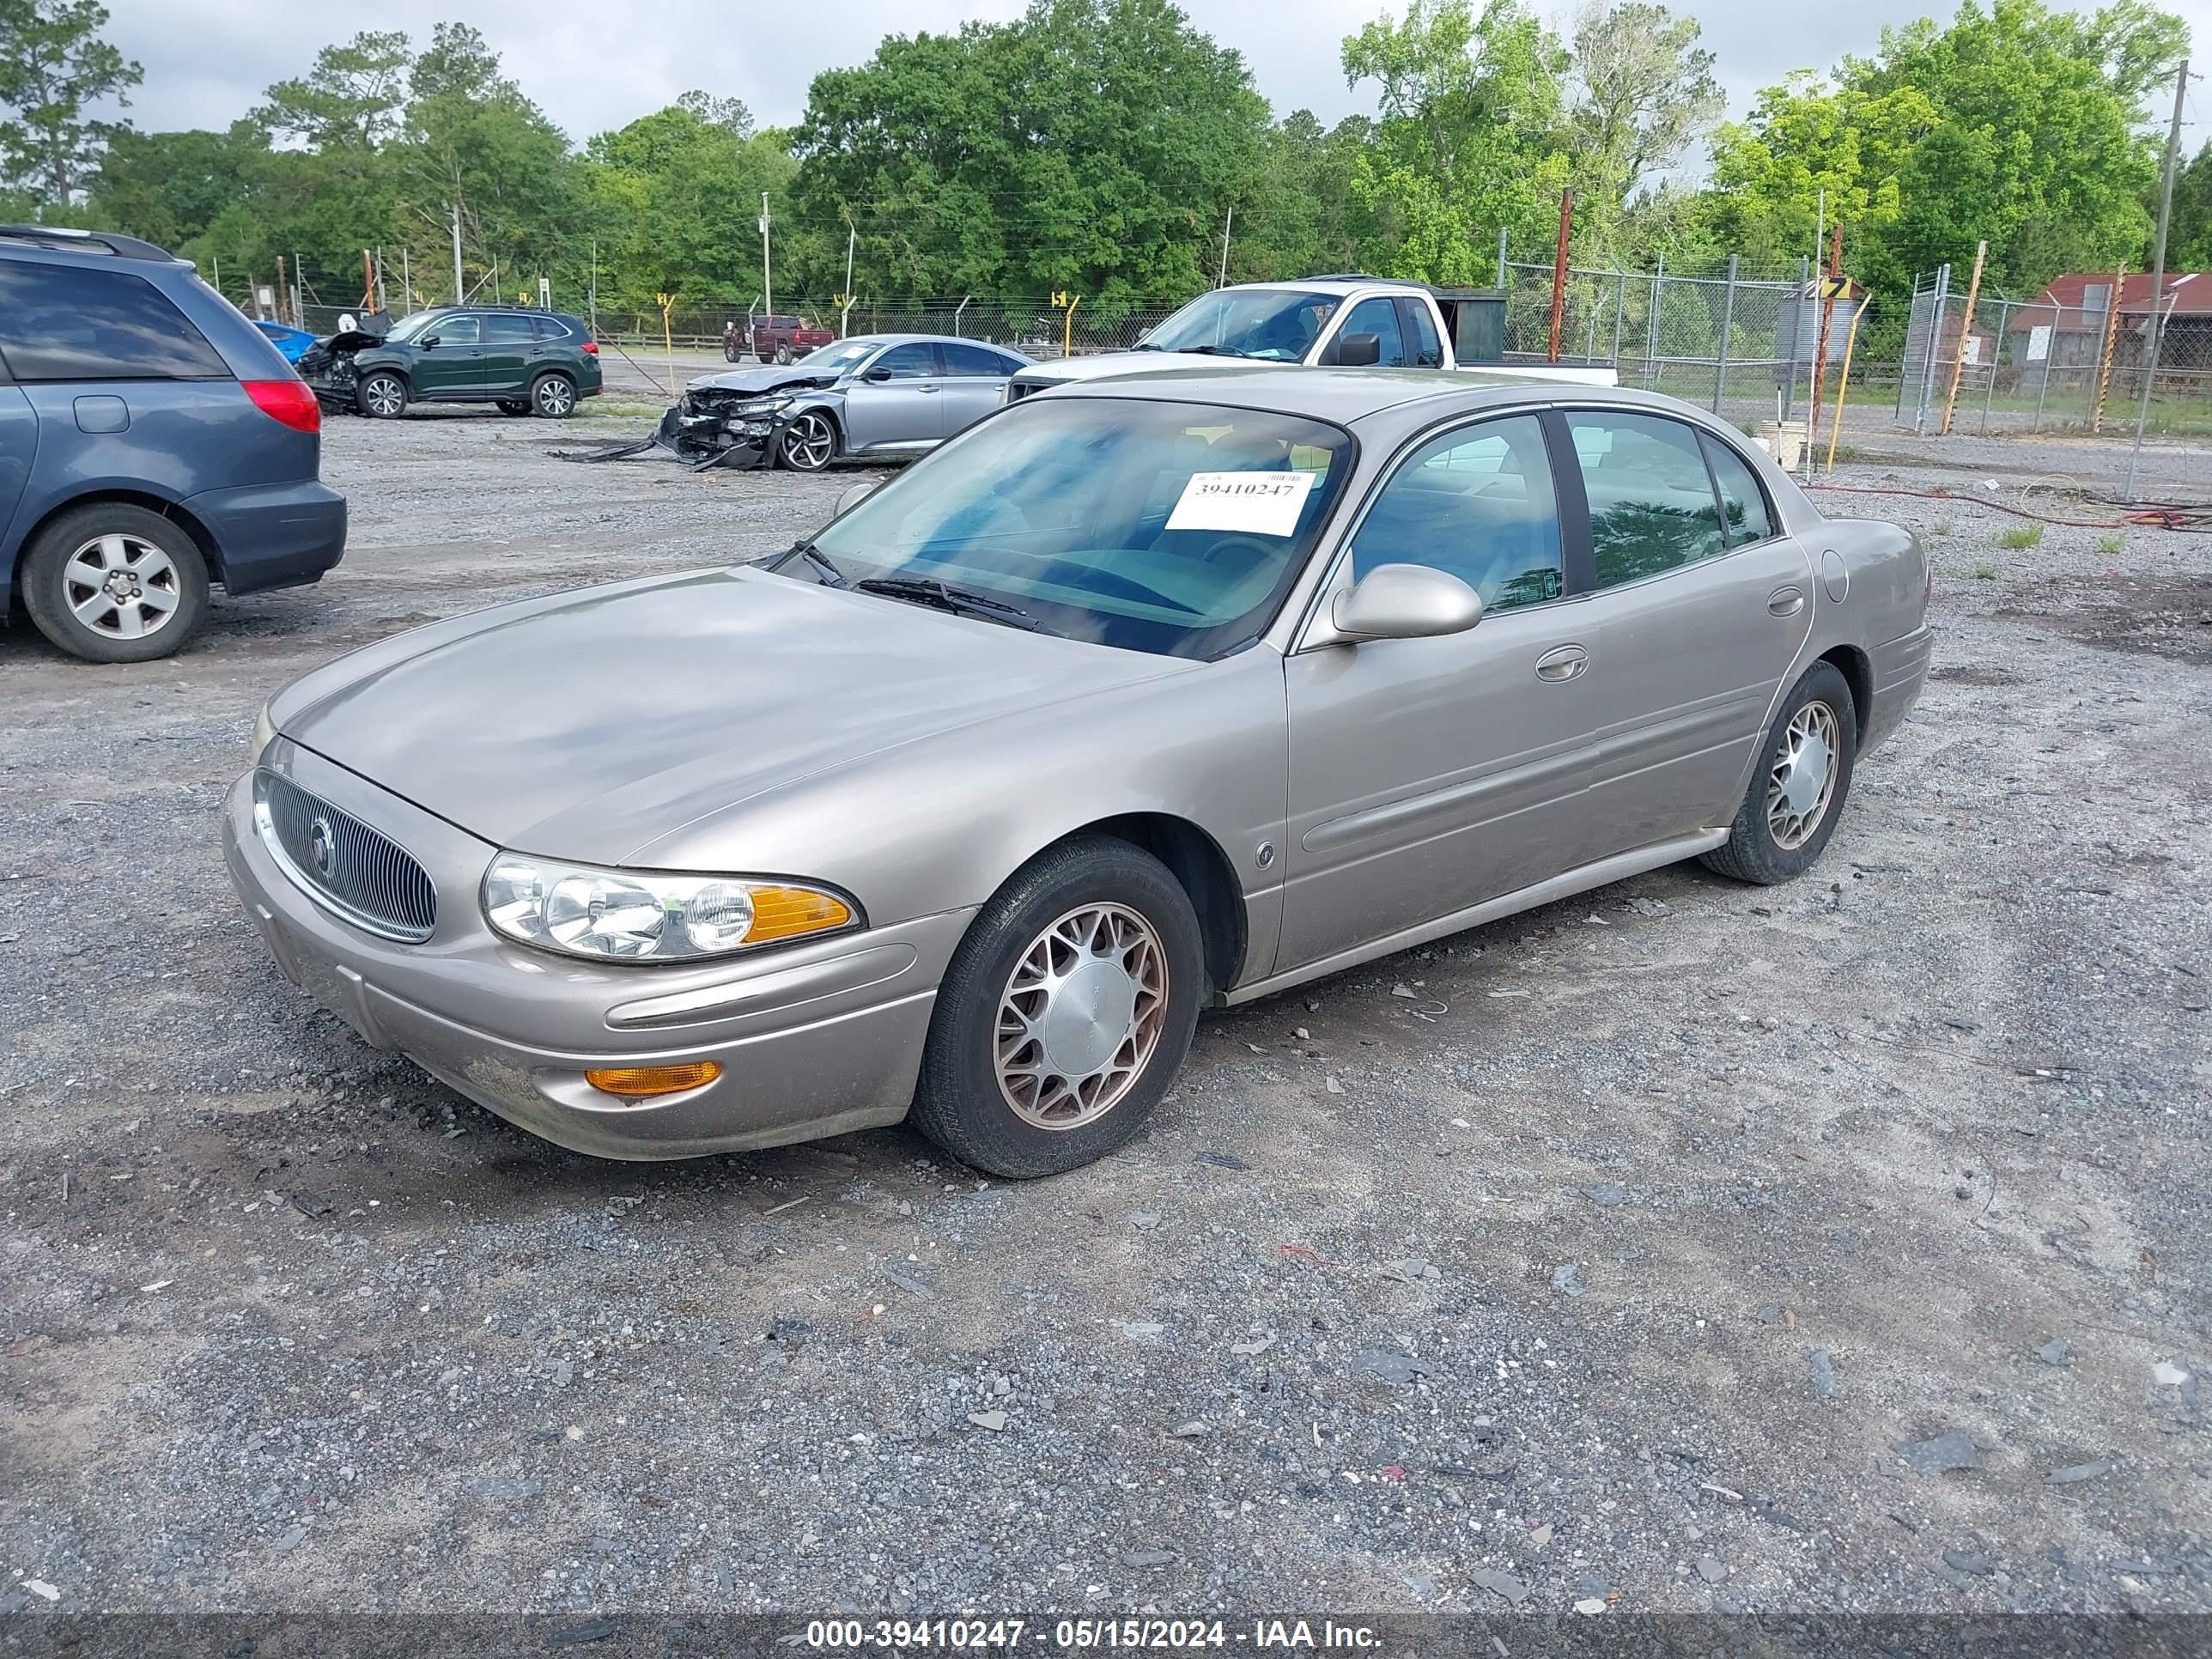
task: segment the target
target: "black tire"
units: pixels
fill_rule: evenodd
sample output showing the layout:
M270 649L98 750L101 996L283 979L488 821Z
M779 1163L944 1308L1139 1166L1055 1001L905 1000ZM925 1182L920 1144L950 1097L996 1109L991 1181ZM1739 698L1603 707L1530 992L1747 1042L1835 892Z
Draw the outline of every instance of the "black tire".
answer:
M842 435L835 418L821 410L808 410L798 416L777 439L775 462L777 466L800 473L813 474L826 471L842 450Z
M576 382L567 374L556 372L540 375L532 384L529 403L532 412L541 417L560 419L566 418L574 413L577 400Z
M1848 681L1833 665L1822 660L1810 666L1785 698L1762 742L1759 757L1725 845L1702 856L1702 863L1720 874L1754 884L1772 885L1796 878L1814 863L1831 838L1846 803L1855 762L1859 714ZM1817 713L1808 717L1833 736L1829 767L1833 783L1810 830L1792 845L1784 845L1796 832L1778 835L1768 802L1790 744L1793 723L1815 705L1827 714L1825 724Z
M1048 848L1016 872L980 911L955 953L938 994L912 1112L915 1126L947 1152L975 1169L1008 1179L1031 1179L1080 1167L1121 1146L1139 1131L1180 1071L1194 1033L1204 987L1204 951L1199 923L1187 893L1163 865L1131 844L1107 836L1082 836ZM996 1048L1000 1003L1018 968L1055 923L1094 904L1133 913L1151 929L1167 982L1156 1038L1133 1080L1096 1116L1067 1127L1045 1127L1018 1113L999 1079Z
M496 400L496 406L502 412L511 416L526 416L531 413L532 406L529 399L501 398Z
M149 510L122 503L93 503L61 514L34 537L24 559L21 580L26 607L39 630L60 649L88 661L114 664L147 661L172 655L198 629L208 605L210 580L204 559L190 535L177 523ZM93 569L77 557L82 553L118 573L115 589L85 580ZM94 607L94 597L104 591L118 596L104 611ZM134 583L137 592L162 595L173 603L130 597Z
M793 350L790 343L786 341L778 343L775 348L774 356L775 363L779 366L787 366L793 362Z
M362 377L356 387L356 402L360 413L374 419L396 419L404 416L410 392L405 378L395 371L378 368Z
M734 363L742 361L742 353L738 346L726 343L725 349L726 361Z

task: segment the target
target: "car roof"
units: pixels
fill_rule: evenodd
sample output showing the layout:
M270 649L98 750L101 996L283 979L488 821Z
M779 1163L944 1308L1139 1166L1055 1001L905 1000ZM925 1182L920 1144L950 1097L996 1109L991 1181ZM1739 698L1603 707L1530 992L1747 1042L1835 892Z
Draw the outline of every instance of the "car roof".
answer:
M885 331L849 337L833 344L865 343L885 346L903 343L957 343L981 346L1011 356L1021 355L1012 349L969 337L945 334Z
M1396 411L1449 402L1460 409L1543 402L1621 404L1716 424L1710 412L1669 397L1634 388L1606 387L1516 375L1486 374L1476 369L1437 370L1349 368L1290 368L1255 365L1246 367L1138 370L1067 383L1053 388L1052 397L1133 397L1254 409L1349 425Z

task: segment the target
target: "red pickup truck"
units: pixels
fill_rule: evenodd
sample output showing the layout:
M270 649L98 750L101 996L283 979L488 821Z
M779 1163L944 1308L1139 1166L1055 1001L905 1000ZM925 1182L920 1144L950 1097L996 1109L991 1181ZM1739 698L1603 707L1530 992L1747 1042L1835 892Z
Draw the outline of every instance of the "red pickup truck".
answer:
M785 364L836 341L835 332L796 314L768 314L752 320L750 346L759 362ZM734 362L736 354L727 349L729 343L726 338L726 356Z

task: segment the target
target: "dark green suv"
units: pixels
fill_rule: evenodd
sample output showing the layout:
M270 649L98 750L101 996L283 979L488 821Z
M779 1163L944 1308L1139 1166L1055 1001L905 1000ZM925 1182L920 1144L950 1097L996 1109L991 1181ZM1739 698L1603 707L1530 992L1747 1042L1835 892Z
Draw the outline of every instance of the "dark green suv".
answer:
M324 401L376 418L398 418L412 402L490 402L509 413L566 418L582 398L598 396L603 389L598 345L585 322L573 316L536 309L471 307L436 308L410 314L380 339L362 333L341 333L310 349L298 367Z

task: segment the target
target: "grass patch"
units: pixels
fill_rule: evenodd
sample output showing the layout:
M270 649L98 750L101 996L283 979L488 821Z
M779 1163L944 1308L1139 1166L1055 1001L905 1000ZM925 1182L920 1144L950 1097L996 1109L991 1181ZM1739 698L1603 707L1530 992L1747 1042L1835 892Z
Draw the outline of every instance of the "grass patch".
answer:
M2024 550L2039 545L2044 538L2044 526L2039 524L2025 524L2008 528L2000 533L1997 539L1998 546L2008 550Z
M1992 564L1984 563L1977 566L1972 573L1974 579L1979 580L1995 580L1997 576L1997 571Z
M2126 545L2126 539L2124 534L2110 534L2099 538L2098 551L2105 556L2115 556L2123 552Z
M1948 519L1936 520L1931 528L1931 535L1941 538L1947 538L1954 533L1954 526Z

